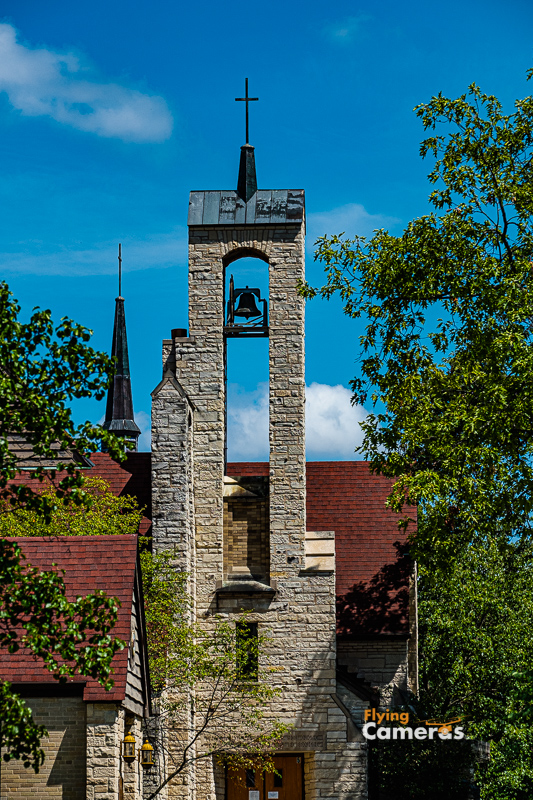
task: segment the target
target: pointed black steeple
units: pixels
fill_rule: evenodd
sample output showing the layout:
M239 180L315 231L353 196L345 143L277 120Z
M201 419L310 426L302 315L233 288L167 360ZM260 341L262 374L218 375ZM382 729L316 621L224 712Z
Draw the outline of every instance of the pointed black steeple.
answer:
M137 451L137 440L141 432L134 420L128 353L124 303L124 299L121 295L121 246L119 243L119 295L116 299L115 314L111 355L115 363L115 372L112 383L109 388L108 393L105 420L102 426L116 435L125 438L130 444L129 449Z

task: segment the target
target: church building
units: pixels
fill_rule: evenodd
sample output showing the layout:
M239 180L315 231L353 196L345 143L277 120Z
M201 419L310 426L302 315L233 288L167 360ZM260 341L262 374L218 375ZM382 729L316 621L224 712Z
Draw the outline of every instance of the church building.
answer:
M108 777L97 786L95 760L100 752L78 747L88 797L101 800L149 799L181 800L371 800L373 788L368 769L371 744L362 733L366 711L403 706L417 690L416 586L398 519L385 505L392 482L372 473L362 461L305 462L305 389L304 302L296 287L305 277L305 197L303 189L257 189L255 154L247 135L241 150L236 190L191 191L189 205L189 326L174 328L162 344L162 379L152 392L152 454L136 452L139 429L134 421L123 296L117 298L112 350L117 371L107 402L105 427L129 440L130 453L120 465L106 453L95 453L85 467L89 473L103 476L116 494L134 495L145 510L140 533L152 536L154 552L170 552L175 569L187 573L194 619L211 631L219 618L233 625L245 610L250 632L266 639L259 652L260 675L277 689L267 714L288 727L276 746L275 773L249 769L235 777L212 758L200 760L157 791L168 775L170 760L153 738L155 766L147 770L121 765L118 749L127 734L135 736L137 749L142 745L140 725L151 704L145 696L133 707L126 690L129 673L124 661L123 692L98 725L116 725ZM269 339L269 456L267 462L228 462L227 387L228 339L238 344L252 338ZM123 635L127 639L142 590L134 583L135 555L128 544L131 577ZM239 276L240 259L257 259L265 276L259 287L246 286ZM194 737L197 723L191 711L179 736L166 739L176 758ZM76 683L72 701L87 726L95 711ZM45 797L72 797L54 777L63 766L51 764ZM143 660L129 670L140 685L148 679ZM154 716L147 730L165 727Z
M385 507L391 481L371 474L365 462L305 462L304 302L296 287L304 278L305 198L303 189L257 189L255 154L248 137L241 151L236 190L191 191L189 205L189 328L175 328L162 345L162 379L152 392L151 517L154 550L171 552L176 568L188 573L195 617L208 627L218 617L232 622L246 609L249 622L269 640L258 658L270 667L269 678L280 691L272 702L271 715L291 727L277 746L275 761L279 775L249 771L236 781L214 762L198 761L187 778L171 781L158 796L186 800L365 800L368 796L368 744L361 732L365 709L405 704L417 681L416 599L410 562L402 547L396 516ZM227 463L227 365L228 339L269 338L269 458L267 463ZM239 259L256 258L264 267L264 284L258 288L239 283ZM165 764L160 760L158 774L146 783L145 798L164 776ZM130 453L127 470L135 482L136 464L148 454ZM129 422L120 414L125 435L132 435L133 410ZM107 469L118 474L126 470L107 461Z

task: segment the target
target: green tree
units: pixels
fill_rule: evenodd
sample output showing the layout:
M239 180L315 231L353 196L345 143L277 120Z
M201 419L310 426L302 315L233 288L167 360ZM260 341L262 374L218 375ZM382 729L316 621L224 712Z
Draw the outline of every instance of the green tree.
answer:
M420 656L420 692L413 704L419 718L445 720L461 718L470 739L490 742L491 756L487 763L476 763L473 742L399 742L375 748L380 768L381 800L422 800L429 796L442 800L468 800L470 782L475 778L485 797L495 800L527 800L533 795L532 733L530 720L516 713L516 670L526 673L533 659L533 547L530 543L505 543L496 538L471 548L451 565L446 579L434 580L434 575L422 568L419 582Z
M87 346L91 332L64 317L55 329L49 311L34 309L28 324L19 321L20 309L5 283L0 283L0 498L4 515L18 508L36 514L46 522L61 503L73 502L88 506L92 498L83 489L83 476L71 459L64 459L65 452L94 450L96 441L103 440L111 452L120 457L121 447L117 440L98 426L74 424L69 404L74 399L93 396L103 398L112 369L111 359ZM113 685L109 677L113 655L123 644L109 633L116 620L117 602L100 592L72 602L67 601L62 576L53 571L41 573L25 563L20 547L0 538L0 646L14 653L21 647L28 648L60 680L76 672L96 678L106 687ZM44 757L39 743L45 729L35 725L28 709L9 684L0 683L0 743L8 749L3 759L18 758L37 771ZM65 474L54 489L42 493L19 481L13 482L18 470L17 458L12 446L13 438L19 437L32 446L36 466L28 473L28 478L47 482L56 478L56 472L63 470ZM56 466L55 470L45 469L42 459Z
M375 405L363 425L365 436L361 450L369 459L374 470L396 478L393 505L401 510L408 502L419 506L418 532L413 545L417 557L442 558L446 564L454 553L497 530L504 535L529 534L532 501L533 369L532 327L533 309L533 230L530 216L533 209L533 98L516 101L514 114L504 115L499 102L472 85L467 94L453 101L440 95L415 110L428 130L444 127L445 135L433 135L422 142L421 153L437 159L428 179L435 187L429 199L436 210L411 222L399 237L381 229L370 239L320 238L315 256L325 264L327 283L319 290L303 287L306 296L341 294L346 315L367 320L361 343L360 373L352 382L355 401Z
M531 661L531 533L533 449L533 182L533 97L516 101L513 113L504 114L500 102L471 84L467 93L455 100L439 95L415 109L429 135L421 144L421 155L435 158L430 174L432 211L410 222L400 236L377 230L371 238L335 236L319 239L316 257L325 264L327 279L323 288L300 287L307 297L341 295L346 315L364 320L359 373L352 382L354 401L373 405L363 425L364 439L361 449L375 471L395 479L389 505L402 512L413 555L419 562L422 686L420 699L435 711L467 715L472 734L493 740L493 759L479 776L485 798L520 798L531 797L533 772L530 731L517 717L521 697L513 699L518 681L512 672ZM522 697L533 691L532 674L522 671ZM409 505L419 508L416 534L409 520Z
M75 451L82 454L94 451L102 440L112 455L122 458L123 449L118 439L100 426L95 426L88 422L78 425L74 423L70 405L73 400L91 397L103 399L114 365L105 353L97 351L87 345L93 332L64 317L55 328L49 310L34 309L28 323L19 321L20 308L12 296L6 283L0 282L0 497L15 507L35 508L47 518L57 501L68 495L80 504L88 500L83 491L83 475L72 459L65 458L65 453ZM35 467L27 473L29 479L55 479L55 471L62 471L66 473L58 483L54 497L35 492L26 484L13 481L18 471L17 455L10 443L13 436L20 436L31 445L36 459ZM55 470L38 461L39 457L55 463Z
M47 520L34 508L11 508L7 505L4 506L4 513L0 513L0 536L18 537L33 536L73 536L137 534L143 514L134 498L130 496L116 496L111 492L109 482L98 476L84 478L83 491L86 502L78 504L74 501L58 503L55 485L45 485L40 498L49 505L50 515Z
M261 664L261 651L268 640L263 635L256 636L253 624L246 613L232 623L216 618L207 622L195 622L192 616L191 599L187 591L187 574L176 570L169 552L155 554L145 551L141 555L147 626L147 637L152 688L155 695L156 719L148 731L159 754L164 755L167 766L167 778L159 780L155 775L149 800L156 798L164 787L182 773L195 761L214 758L234 773L241 768L274 769L272 755L280 738L288 728L275 720L267 713L270 702L277 692L269 681L269 669ZM168 736L174 740L174 747L167 748ZM177 755L176 740L182 744Z
M98 679L107 690L114 684L110 677L112 658L116 651L124 646L123 642L111 636L110 632L117 618L117 602L100 591L71 602L66 599L64 580L56 571L43 572L24 563L24 557L19 546L4 539L0 539L0 646L12 654L24 647L42 661L47 669L60 681L77 672ZM29 710L7 681L0 684L1 745L7 749L3 760L22 759L25 767L32 766L37 772L44 759L39 740L46 732L43 727L35 725Z
M143 582L151 685L157 714L146 730L159 753L170 766L166 780L153 781L153 797L157 797L165 785L187 769L193 761L214 757L234 771L241 767L260 766L266 769L274 768L270 754L286 727L265 716L264 710L276 692L268 682L268 671L259 669L260 653L266 637L254 636L253 625L245 614L232 624L217 620L213 625L193 622L192 600L187 590L188 575L176 569L170 553L151 554L151 540L141 537L141 565ZM142 515L134 498L113 496L108 483L100 477L85 478L83 490L91 502L79 505L72 499L52 506L48 523L34 508L18 508L0 515L0 535L19 536L136 534ZM175 748L167 749L168 735L182 740L181 754L177 757ZM53 502L55 497L53 486L47 486L42 493ZM192 708L195 722L194 735L187 735ZM24 714L28 711L21 702L12 713ZM44 729L36 730L36 741Z

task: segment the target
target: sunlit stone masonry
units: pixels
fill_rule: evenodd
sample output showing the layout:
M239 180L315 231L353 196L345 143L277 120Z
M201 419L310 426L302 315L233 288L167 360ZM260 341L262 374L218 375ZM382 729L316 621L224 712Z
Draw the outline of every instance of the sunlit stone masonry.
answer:
M259 654L259 677L279 687L267 715L291 726L276 747L277 776L251 769L239 776L227 774L212 760L199 760L190 771L169 782L160 797L206 800L301 800L365 800L368 796L368 744L361 731L365 708L401 705L416 686L416 604L408 565L395 545L400 538L395 517L385 506L389 481L372 475L364 462L305 462L305 430L304 302L296 290L305 266L305 203L303 190L257 190L254 148L247 143L241 149L237 191L191 191L189 206L189 328L176 328L163 344L162 380L152 394L152 484L154 548L171 552L175 569L187 571L195 618L211 630L215 616L231 622L246 608L255 630L269 638ZM269 338L269 463L227 463L227 341L259 337ZM261 287L249 287L239 277L239 261L244 258L257 258L265 276ZM184 711L181 735L167 737L167 746L177 752L194 736L196 720ZM145 790L146 798L169 769L169 759L156 751L158 766Z

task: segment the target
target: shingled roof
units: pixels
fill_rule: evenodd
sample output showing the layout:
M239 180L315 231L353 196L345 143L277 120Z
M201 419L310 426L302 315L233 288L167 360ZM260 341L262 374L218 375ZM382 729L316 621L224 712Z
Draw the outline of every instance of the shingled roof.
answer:
M112 631L113 635L128 643L131 635L132 609L135 593L140 602L141 594L137 569L137 536L129 535L106 536L13 538L21 548L28 563L42 571L65 571L64 578L67 598L71 600L80 595L84 596L97 590L104 590L108 596L117 597L120 602L117 621ZM38 684L57 683L52 674L29 651L21 649L17 653L9 654L4 650L0 651L0 679L16 684ZM114 687L108 692L94 679L79 675L68 678L67 684L84 684L83 699L90 702L121 702L125 699L128 667L128 646L114 655L113 672Z
M398 527L399 516L386 507L386 500L391 491L392 481L382 476L372 474L366 461L344 461L332 462L307 462L307 531L335 531L337 616L337 634L351 638L362 638L385 635L406 637L409 633L409 577L411 565L405 546L405 537ZM268 476L270 466L265 462L227 463L227 474L231 476ZM416 509L410 509L412 518L416 516Z
M398 528L398 516L385 506L391 487L391 480L371 473L367 462L357 461L323 462L307 462L307 529L311 531L334 530L336 546L336 580L338 635L362 638L385 635L408 636L408 585L411 566L405 547L405 537ZM148 505L150 490L150 453L132 453L120 466L106 454L93 454L94 471L108 480L116 494L126 493L137 497L141 505ZM227 474L231 476L269 476L268 462L236 462L227 464ZM411 508L411 516L416 517L416 510ZM145 513L152 516L149 508Z
M107 453L92 453L88 462L93 469L84 470L85 476L96 475L105 479L110 485L110 490L117 496L131 496L135 498L139 506L144 512L139 528L140 535L151 536L152 515L151 506L151 453L129 452L123 462L114 461ZM40 492L49 484L46 480L42 482L37 479L30 479L25 473L20 472L11 483L16 484L24 484L36 492ZM66 476L67 472L57 472L54 481L55 485Z

